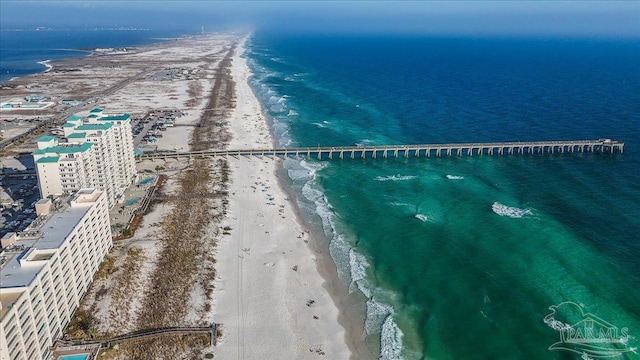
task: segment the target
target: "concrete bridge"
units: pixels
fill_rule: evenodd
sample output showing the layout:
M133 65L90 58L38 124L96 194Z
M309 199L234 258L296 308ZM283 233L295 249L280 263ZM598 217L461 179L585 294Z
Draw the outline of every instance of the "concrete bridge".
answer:
M246 156L298 157L315 158L319 160L339 158L338 159L405 157L475 156L492 155L543 154L585 152L622 153L625 143L609 139L592 140L517 142L465 143L407 145L393 145L371 146L362 145L343 147L314 147L270 149L209 150L182 152L159 152L147 153L139 156L138 160L169 159L192 159L209 157Z

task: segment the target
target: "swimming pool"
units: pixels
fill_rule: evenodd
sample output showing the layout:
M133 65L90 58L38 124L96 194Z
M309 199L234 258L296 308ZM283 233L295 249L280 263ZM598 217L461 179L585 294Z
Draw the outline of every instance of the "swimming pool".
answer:
M58 360L87 360L90 354L86 353L83 353L81 354L65 355L58 357Z
M154 179L153 177L149 177L144 179L139 182L139 185L144 185L148 183Z
M135 197L129 200L125 203L125 206L130 206L137 202L140 198L139 197Z

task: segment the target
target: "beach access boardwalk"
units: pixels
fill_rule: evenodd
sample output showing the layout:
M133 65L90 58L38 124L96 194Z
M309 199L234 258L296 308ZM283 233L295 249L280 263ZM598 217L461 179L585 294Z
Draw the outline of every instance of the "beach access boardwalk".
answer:
M185 152L175 152L169 151L146 153L139 156L138 160L171 159L192 159L212 157L243 156L262 156L306 158L315 158L319 160L369 158L373 159L393 157L421 157L507 155L540 154L571 153L580 152L623 153L624 143L616 140L608 139L592 140L539 141L531 142L508 142L474 143L427 144L415 145L387 145L375 146L361 145L342 147L313 147L269 149L213 150L208 150Z
M64 340L58 339L53 347L56 351L65 350L73 350L86 347L97 346L102 349L110 348L113 345L129 341L140 340L161 336L174 335L208 334L210 337L210 345L215 347L217 336L217 324L213 322L210 326L202 327L172 327L149 329L145 329L125 334L108 339L94 340Z

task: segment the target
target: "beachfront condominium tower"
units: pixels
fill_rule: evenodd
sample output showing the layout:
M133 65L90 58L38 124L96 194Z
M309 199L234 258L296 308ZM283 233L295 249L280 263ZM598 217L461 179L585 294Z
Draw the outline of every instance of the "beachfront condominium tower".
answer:
M85 122L80 116L76 115L69 117L63 127L65 140L61 141L48 135L37 139L38 149L33 154L36 165L40 187L41 197L56 196L74 191L84 187L95 187L105 192L110 207L119 201L127 187L134 181L136 176L133 143L129 114L114 115L103 115L101 109L93 109Z
M59 143L57 138L49 136L43 136L37 140L38 148L33 154L34 160L36 167L41 195L43 198L53 194L58 195L73 192L86 187L90 187L94 185L95 169L96 163L95 158L95 154L92 150L93 143Z
M19 234L11 233L2 238L3 249L0 253L0 274L2 281L0 285L0 360L32 360L49 359L49 349L67 326L99 267L112 246L107 198L104 192L91 188L79 190L70 197L60 197L52 203L50 199L43 199L35 206L40 218Z
M103 114L103 110L99 108L94 108L91 112L87 119L87 124L111 124L114 135L115 157L115 174L117 183L121 191L117 191L120 195L135 179L136 173L135 167L134 148L130 115L128 114Z

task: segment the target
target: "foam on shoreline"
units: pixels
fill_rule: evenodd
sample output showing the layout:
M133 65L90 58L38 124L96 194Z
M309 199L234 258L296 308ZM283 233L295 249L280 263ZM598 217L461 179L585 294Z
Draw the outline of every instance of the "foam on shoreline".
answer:
M52 70L53 68L54 67L50 64L51 62L51 60L43 60L45 61L40 61L36 63L43 65L47 68L43 71L46 73Z
M315 248L309 233L301 223L287 193L281 187L275 172L282 166L280 160L265 158L228 159L231 171L229 193L229 211L222 225L233 229L219 240L216 289L214 296L213 316L215 321L223 324L223 336L216 349L216 357L231 358L242 356L249 358L264 358L267 353L275 357L297 358L322 355L328 358L345 359L352 355L346 341L345 330L339 323L340 314L323 276L323 259L321 250ZM247 81L251 73L242 55L246 39L238 45L231 71L236 87L236 108L229 118L230 128L233 135L229 148L238 148L250 146L271 146L273 141L259 103Z
M326 165L321 162L291 159L286 159L284 163L281 179L288 191L296 197L302 223L307 224L316 238L317 244L327 254L325 269L331 269L326 277L331 292L340 308L341 322L346 327L353 354L359 358L380 358L381 353L390 359L398 357L402 348L402 335L394 320L394 308L390 305L388 294L379 297L382 290L366 275L366 257L359 253L352 243L354 239L348 234L343 233L345 230L333 211L319 184L316 183L316 174ZM255 73L251 80L251 84L256 94L264 103L265 112L270 114L271 129L277 146L289 147L295 141L289 137L290 106L287 102L287 94L278 92L278 86L271 87L268 85L273 78L282 78L283 74L265 68L255 60L251 60L250 64ZM416 178L414 175L397 175L373 178L377 181L408 181ZM313 123L318 127L331 126L332 122L328 121ZM269 57L260 53L261 49L251 49L260 56ZM364 139L365 143L372 140Z

